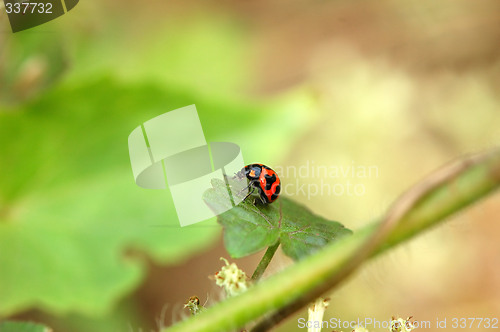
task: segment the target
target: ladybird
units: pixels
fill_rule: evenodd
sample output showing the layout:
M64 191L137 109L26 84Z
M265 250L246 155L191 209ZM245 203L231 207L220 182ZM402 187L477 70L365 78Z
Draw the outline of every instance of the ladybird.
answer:
M246 177L250 183L242 191L250 189L249 193L242 199L245 200L257 189L261 202L265 205L274 202L278 198L281 188L281 182L276 172L266 165L256 163L254 164L250 164L244 167L241 171L236 174L237 177L241 179Z

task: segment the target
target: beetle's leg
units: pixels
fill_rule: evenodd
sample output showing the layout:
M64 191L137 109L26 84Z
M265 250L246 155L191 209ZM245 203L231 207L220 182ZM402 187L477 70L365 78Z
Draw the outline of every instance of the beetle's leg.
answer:
M249 184L238 192L237 194L238 196L242 194L245 190L247 190L252 186L252 182L249 182ZM249 192L253 192L253 188L252 190Z
M261 193L259 196L260 199L263 205L266 205L267 204L267 200L263 197L264 193Z
M252 188L248 193L242 200L243 201L244 201L252 194L253 194L255 188Z
M260 203L261 201L262 205L266 205L267 203L267 201L263 195L265 194L263 192L259 190L260 192L259 191L259 195ZM257 205L259 201L258 202L256 197L253 202L253 205L256 206L257 206Z

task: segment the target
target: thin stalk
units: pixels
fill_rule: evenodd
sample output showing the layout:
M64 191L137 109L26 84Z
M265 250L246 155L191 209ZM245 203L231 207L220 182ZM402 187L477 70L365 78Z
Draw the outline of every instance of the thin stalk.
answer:
M268 248L265 253L254 272L251 278L251 280L255 282L259 280L265 271L280 244L279 240L277 243L269 247Z

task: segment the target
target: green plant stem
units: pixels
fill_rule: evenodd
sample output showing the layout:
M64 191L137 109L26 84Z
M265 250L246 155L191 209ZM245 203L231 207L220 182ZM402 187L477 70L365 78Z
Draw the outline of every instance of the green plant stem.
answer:
M305 304L313 300L340 282L346 276L345 267L349 265L350 260L368 240L372 238L383 219L378 220L350 236L326 246L320 251L255 285L242 294L216 304L202 313L164 330L164 332L183 331L228 331L240 327L265 315L272 317L259 326L260 330L265 330ZM383 242L376 246L371 253L370 257L377 255L394 246L405 241L482 198L500 186L500 150L496 150L475 160L471 158L464 159L464 167L456 175L425 193L421 200L398 219L397 225L388 235Z
M251 278L251 280L255 282L259 280L265 271L273 257L280 244L279 240L277 243L269 247L268 248L265 253L254 272Z

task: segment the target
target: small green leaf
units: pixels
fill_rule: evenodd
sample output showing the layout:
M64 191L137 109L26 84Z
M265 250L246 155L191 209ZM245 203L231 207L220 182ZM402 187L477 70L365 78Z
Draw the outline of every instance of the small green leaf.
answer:
M0 332L49 332L53 331L51 329L47 327L42 325L29 322L4 321L6 322L0 322Z
M280 241L285 254L296 261L314 252L327 244L353 232L337 222L328 220L314 214L303 206L285 197L280 197L276 202L263 206L255 206L250 198L218 216L218 221L224 228L224 243L231 257L238 258L257 252ZM227 187L223 181L214 179L212 183L213 188L207 190L204 194L204 200L216 214L229 208L232 204L227 198Z

